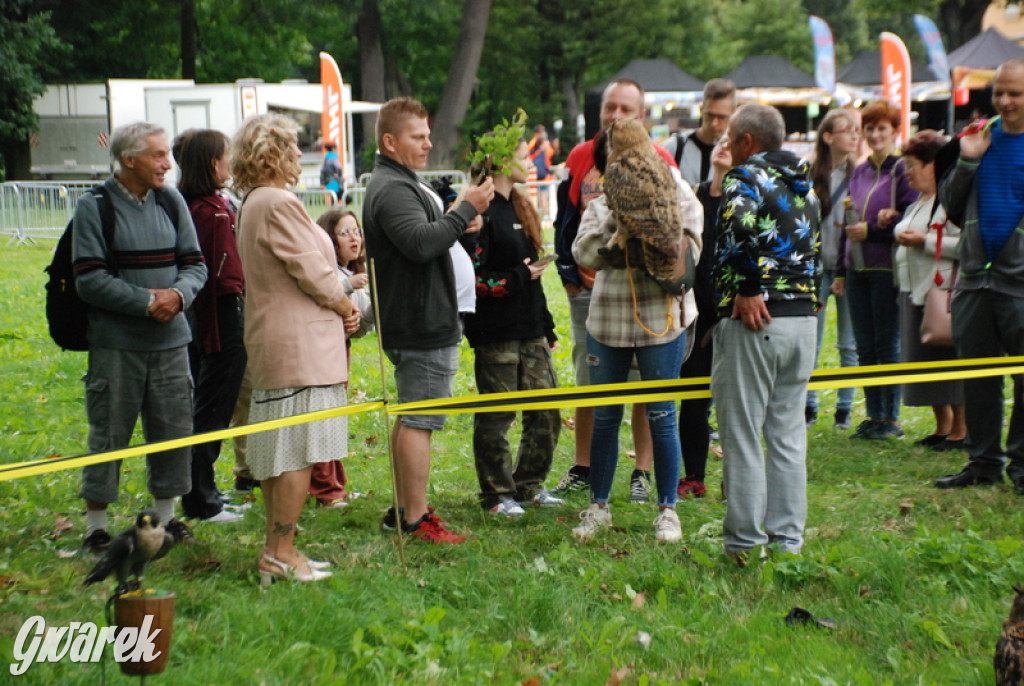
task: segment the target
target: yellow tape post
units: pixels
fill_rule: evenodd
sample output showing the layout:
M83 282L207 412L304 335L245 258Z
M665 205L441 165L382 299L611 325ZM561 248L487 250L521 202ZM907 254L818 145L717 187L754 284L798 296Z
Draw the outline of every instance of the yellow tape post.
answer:
M602 405L705 398L710 396L709 377L690 378L465 396L399 404L389 404L379 401L349 405L260 423L240 426L157 443L148 443L108 452L40 460L0 466L0 482L137 456L341 416L347 416L382 409L391 414L458 414L494 411L509 411L590 407ZM1018 356L826 369L815 370L808 389L821 389L926 382L1024 373L1024 356Z

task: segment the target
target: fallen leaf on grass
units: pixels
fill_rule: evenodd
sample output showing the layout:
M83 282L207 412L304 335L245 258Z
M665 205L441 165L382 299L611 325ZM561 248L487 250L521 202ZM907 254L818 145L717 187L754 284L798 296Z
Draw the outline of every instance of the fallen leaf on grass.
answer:
M56 553L57 557L61 559L68 559L78 556L78 549L69 549L57 548Z
M571 431L575 431L575 423L574 419L565 416L562 420L562 424L567 430Z
M716 443L712 443L709 447L710 452L718 459L723 459L724 455L723 450L720 445Z
M364 402L365 398L367 397L365 392L357 389L350 399L350 404L356 404Z
M55 527L53 532L53 536L55 540L59 538L62 533L73 528L73 524L69 518L58 514L55 519L56 519Z
M636 593L632 601L632 606L635 610L643 607L645 603L646 591Z
M535 676L525 681L521 682L522 686L541 686L542 682L540 678Z
M605 686L620 686L623 680L629 676L632 670L631 665L627 665L617 669L613 665L609 679L606 682Z
M422 588L426 588L427 584L426 580L422 579L421 579L416 582L417 587Z
M11 587L18 583L18 580L14 577L10 576L6 576L0 575L0 589L6 589Z

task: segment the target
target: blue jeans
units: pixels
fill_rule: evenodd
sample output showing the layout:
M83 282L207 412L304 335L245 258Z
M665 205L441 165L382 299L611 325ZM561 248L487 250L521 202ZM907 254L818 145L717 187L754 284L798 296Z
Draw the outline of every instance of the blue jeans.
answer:
M606 346L587 334L587 363L592 384L622 383L626 381L632 360L636 357L642 380L661 380L678 378L685 347L685 331L675 340L666 344L632 348L619 348ZM647 403L646 408L653 441L653 457L659 506L675 506L681 459L675 404L670 400ZM594 425L591 449L591 497L595 502L606 503L609 497L618 457L619 434L623 415L623 404L594 407Z
M862 366L897 363L900 359L898 293L891 270L876 270L854 271L847 272L846 289L857 350L858 362ZM901 401L901 385L866 386L864 392L868 417L877 420L898 420Z
M836 296L831 293L831 286L835 278L835 271L826 269L823 273L819 295L819 301L823 304L818 316L817 341L817 350L815 358L815 367L817 367L824 338L828 300L830 297L834 300L836 309L836 347L839 351L841 367L854 367L859 364L847 296ZM856 387L838 388L836 410L851 410L855 394ZM809 390L807 394L806 406L817 411L819 407L817 390Z

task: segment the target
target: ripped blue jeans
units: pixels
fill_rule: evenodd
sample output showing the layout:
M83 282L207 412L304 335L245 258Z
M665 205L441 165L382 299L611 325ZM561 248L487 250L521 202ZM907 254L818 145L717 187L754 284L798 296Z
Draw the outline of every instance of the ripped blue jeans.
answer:
M674 340L665 344L631 348L608 347L587 334L587 362L591 384L621 383L626 382L632 360L636 356L641 378L647 380L678 379L685 347L685 331ZM680 473L681 453L675 403L670 400L647 403L647 414L650 424L653 443L653 459L659 506L674 506L677 499L677 487ZM623 415L623 405L595 406L593 435L591 446L591 497L595 502L606 503L609 497L618 459L619 436Z

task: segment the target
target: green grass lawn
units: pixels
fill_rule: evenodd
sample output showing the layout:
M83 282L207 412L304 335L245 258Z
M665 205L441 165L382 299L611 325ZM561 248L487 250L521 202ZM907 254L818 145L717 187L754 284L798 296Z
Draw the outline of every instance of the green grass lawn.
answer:
M391 499L384 421L379 412L353 418L347 465L352 487L367 494L342 510L306 508L298 544L312 556L335 562L333 578L316 584L277 584L263 592L257 585L256 563L264 524L260 497L240 524L194 526L197 544L176 549L148 570L147 586L176 592L177 610L168 670L153 683L206 684L603 684L620 668L624 684L992 684L991 656L1016 583L1024 583L1024 514L1009 484L944 493L930 486L934 477L960 470L963 454L931 452L911 445L932 428L929 410L905 410L906 439L882 443L852 441L824 415L809 433L809 521L804 555L740 569L721 558L720 461L709 461L709 498L679 503L684 542L660 547L652 536L656 506L626 503L630 463L623 457L612 494L616 528L587 545L576 543L570 533L583 499L561 509L531 510L519 520L499 520L478 507L471 445L472 415L456 415L435 439L430 501L470 540L457 548L408 543L403 565L393 537L380 533L378 521ZM0 463L84 453L87 433L82 394L85 354L60 352L47 336L42 307L44 275L51 245L0 248L0 340ZM0 484L0 662L13 662L14 639L26 619L41 614L51 626L102 620L104 603L113 583L81 588L91 561L73 553L85 532L78 472L60 472ZM20 678L0 664L0 684L99 684L100 664L36 663ZM141 457L122 467L122 499L111 511L118 531L149 503ZM355 341L349 396L381 397L375 339ZM545 283L562 341L555 355L562 384L572 384L567 305L552 269ZM835 630L785 625L783 618L794 605L840 622ZM549 486L572 462L573 434L564 431ZM455 394L473 394L472 352L465 348ZM230 487L231 450L227 447L217 467L222 488ZM119 671L106 651L108 683L130 683ZM823 392L822 413L834 406L834 391ZM823 365L836 365L836 354L827 343ZM854 419L864 418L860 394Z

